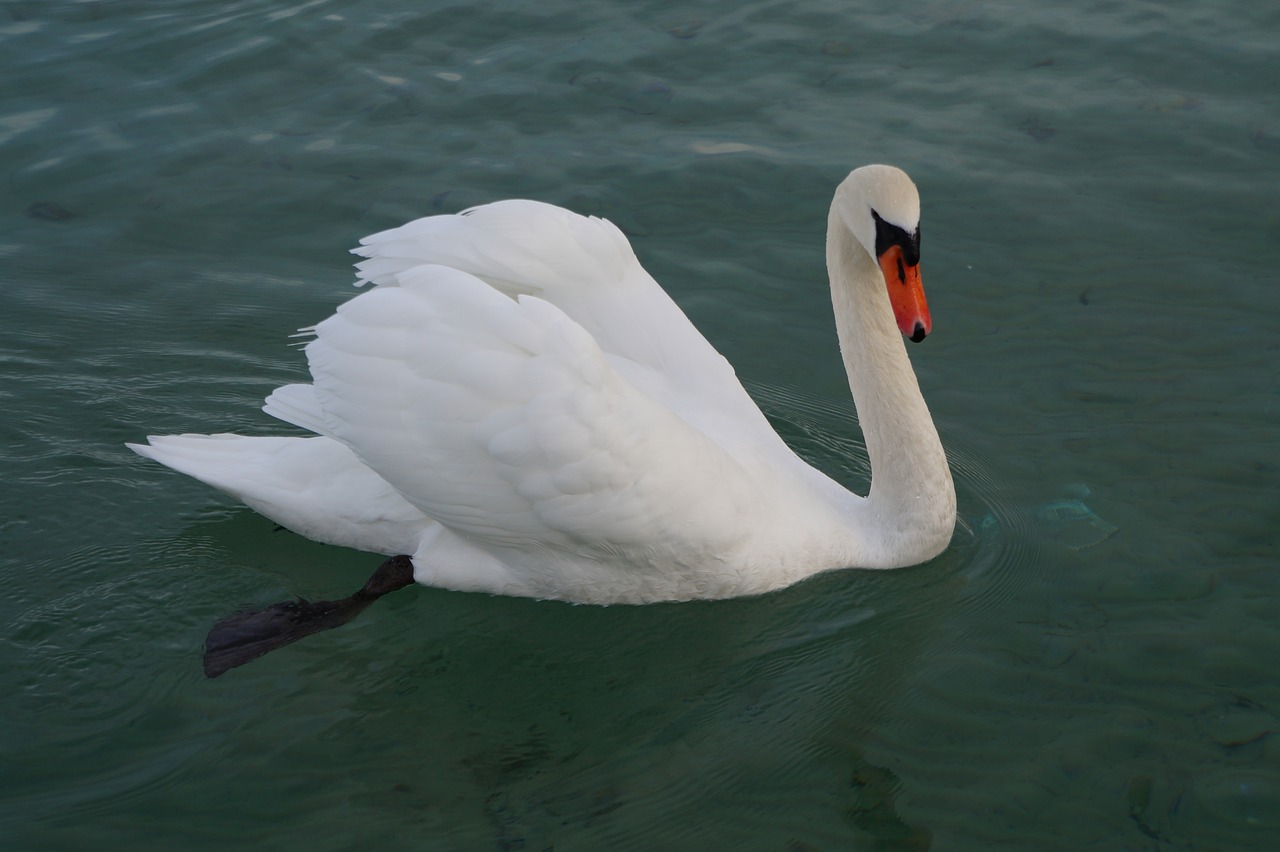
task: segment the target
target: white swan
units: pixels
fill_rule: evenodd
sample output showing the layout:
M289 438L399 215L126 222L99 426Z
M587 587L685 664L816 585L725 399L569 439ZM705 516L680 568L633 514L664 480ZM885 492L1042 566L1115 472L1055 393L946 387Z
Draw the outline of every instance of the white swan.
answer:
M362 240L359 283L376 283L317 326L306 351L314 383L284 386L266 399L265 412L315 433L318 437L162 436L131 449L230 494L284 527L321 542L412 558L412 579L429 586L600 604L725 597L766 592L833 568L896 568L928 560L948 546L955 522L955 496L946 457L913 374L899 330L918 342L932 326L919 279L919 199L913 182L898 168L877 165L856 169L837 189L829 214L827 260L839 341L873 471L869 497L854 495L799 459L772 429L728 365L640 265L624 235L611 223L532 201L502 201L455 214L424 218Z

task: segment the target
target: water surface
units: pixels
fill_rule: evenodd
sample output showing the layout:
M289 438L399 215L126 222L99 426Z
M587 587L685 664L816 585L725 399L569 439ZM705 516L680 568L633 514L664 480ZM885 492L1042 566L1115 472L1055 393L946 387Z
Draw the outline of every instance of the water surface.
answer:
M20 848L602 849L1269 848L1280 829L1276 450L1280 235L1280 23L1267 4L924 2L896 11L877 3L666 3L126 2L10 3L0 8L0 217L1 503L0 832ZM348 248L364 235L418 216L519 195L610 218L629 234L642 261L728 358L787 440L825 472L865 488L866 458L837 355L821 258L826 207L835 184L854 166L879 160L907 168L924 196L924 270L936 331L911 353L955 470L962 518L952 548L927 566L892 572L838 572L762 598L606 610L415 588L389 598L345 629L318 636L210 683L199 672L200 643L210 623L241 603L347 594L367 576L377 557L311 544L122 447L148 433L279 430L256 406L273 387L305 375L288 335L351 296Z

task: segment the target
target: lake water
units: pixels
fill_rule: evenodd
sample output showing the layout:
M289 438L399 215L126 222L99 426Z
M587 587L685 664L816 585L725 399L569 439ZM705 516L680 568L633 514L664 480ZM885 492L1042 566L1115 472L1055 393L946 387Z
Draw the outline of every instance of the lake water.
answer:
M0 836L6 849L212 849L1271 849L1280 835L1280 453L1280 16L1256 0L1027 2L414 3L403 0L10 2L0 5L0 394L8 414L0 428ZM891 572L840 571L758 599L602 609L417 588L391 595L355 621L208 682L200 671L201 640L212 622L243 603L346 595L361 584L379 557L312 544L122 446L149 433L281 430L257 406L270 389L306 375L289 335L352 296L349 248L362 236L415 217L519 195L611 218L803 456L852 487L866 487L866 459L836 349L821 249L829 194L851 167L887 161L909 170L923 194L923 266L935 333L910 352L956 473L961 519L952 548L928 565Z

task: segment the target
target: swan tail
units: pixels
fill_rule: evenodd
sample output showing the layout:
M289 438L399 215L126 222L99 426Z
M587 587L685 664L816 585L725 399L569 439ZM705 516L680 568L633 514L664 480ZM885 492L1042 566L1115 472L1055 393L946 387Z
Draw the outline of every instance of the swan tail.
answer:
M327 437L254 437L223 433L210 435L192 434L148 437L148 444L126 444L132 451L194 478L234 498L287 529L314 540L387 555L414 552L424 531L434 523L401 497L387 482L360 463L347 447Z

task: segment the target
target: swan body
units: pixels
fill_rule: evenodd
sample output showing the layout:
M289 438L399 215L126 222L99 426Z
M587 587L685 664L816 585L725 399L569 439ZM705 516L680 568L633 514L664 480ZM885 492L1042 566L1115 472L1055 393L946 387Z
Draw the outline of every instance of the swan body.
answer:
M414 581L430 586L600 604L725 597L766 592L833 568L895 568L928 560L948 546L955 522L955 497L947 461L905 352L903 333L918 341L931 327L918 276L919 200L907 175L886 165L858 168L838 187L829 216L827 256L839 341L873 468L869 496L856 496L798 458L777 435L722 358L640 265L624 235L611 223L532 201L501 201L453 215L427 217L361 240L358 284L374 284L312 329L306 352L313 382L282 387L267 398L265 412L313 433L313 437L155 436L133 450L221 490L283 526L320 542L412 558Z

